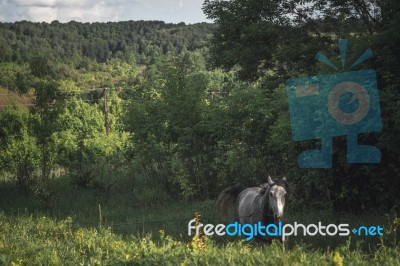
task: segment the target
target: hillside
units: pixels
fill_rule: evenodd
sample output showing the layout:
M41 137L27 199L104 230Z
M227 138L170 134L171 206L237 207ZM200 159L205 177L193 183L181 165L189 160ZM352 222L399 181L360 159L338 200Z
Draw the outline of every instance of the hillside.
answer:
M84 56L102 62L115 57L126 59L136 58L137 63L144 64L149 63L152 57L158 54L165 54L169 52L180 52L183 48L190 51L204 47L215 25L206 23L201 23L190 25L165 23L161 21L134 21L99 23L84 23L73 21L66 23L55 21L51 23L36 23L25 21L11 23L0 23L0 61L26 62L35 53L45 54L56 60L68 61L72 56Z
M4 88L0 86L0 110L1 110L11 105L15 104L21 106L28 106L30 105L32 101L30 97L25 95L19 95Z

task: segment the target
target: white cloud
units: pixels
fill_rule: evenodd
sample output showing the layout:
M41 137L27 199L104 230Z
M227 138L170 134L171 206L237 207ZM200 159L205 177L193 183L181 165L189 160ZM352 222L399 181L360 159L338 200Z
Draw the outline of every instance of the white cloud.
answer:
M69 21L73 20L80 21L118 21L118 12L112 7L106 5L102 3L100 3L85 9L77 8L73 7L63 8L62 11L58 17L58 20L63 21Z
M54 5L56 1L54 0L15 0L15 3L19 6L52 6ZM12 0L11 2L13 2Z
M162 20L166 22L180 22L193 23L206 21L205 15L201 12L201 7L204 0L102 0L104 1L95 0L0 0L0 21L9 21L28 20L38 22L44 21L49 22L56 20L63 22L67 22L71 20L86 22L98 22L129 20Z
M19 6L42 6L47 7L66 6L84 6L91 2L94 3L98 1L77 0L15 0L15 3Z
M45 21L50 22L57 19L57 8L49 7L36 6L32 6L28 8L27 13L29 17L32 21L36 21L40 22Z

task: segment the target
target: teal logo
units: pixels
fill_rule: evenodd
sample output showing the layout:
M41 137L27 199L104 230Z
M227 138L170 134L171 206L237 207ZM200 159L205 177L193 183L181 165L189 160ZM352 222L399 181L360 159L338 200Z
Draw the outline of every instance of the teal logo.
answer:
M293 78L286 81L286 88L288 97L292 135L294 141L300 141L316 139L321 139L321 148L303 151L298 158L299 168L331 168L333 151L332 144L332 138L336 136L347 136L347 163L378 163L382 160L380 150L374 146L358 144L358 134L382 131L382 125L378 91L376 73L374 69L352 71L352 69L373 56L372 50L368 49L348 68L348 72L340 72L323 75ZM341 69L345 68L346 56L348 41L342 38L339 43L341 58ZM339 72L339 68L329 60L321 51L316 54L316 59Z

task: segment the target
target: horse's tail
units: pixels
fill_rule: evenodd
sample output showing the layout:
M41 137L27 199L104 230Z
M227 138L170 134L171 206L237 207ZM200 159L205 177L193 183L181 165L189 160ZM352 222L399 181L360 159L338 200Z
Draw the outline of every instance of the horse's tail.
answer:
M226 189L219 194L217 202L218 209L221 214L226 215L228 209L235 203L238 196L242 191L246 189L246 187L242 186L231 186Z

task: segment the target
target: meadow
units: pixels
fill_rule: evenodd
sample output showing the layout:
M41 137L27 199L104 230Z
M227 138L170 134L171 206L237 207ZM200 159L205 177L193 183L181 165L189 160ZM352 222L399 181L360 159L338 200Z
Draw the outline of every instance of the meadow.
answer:
M225 265L254 265L258 264L271 265L400 265L400 249L395 242L396 238L387 231L383 237L338 237L307 237L299 236L290 238L285 245L275 241L269 245L258 245L240 238L216 237L192 238L187 235L187 224L196 212L201 214L203 223L226 223L230 220L218 215L214 200L175 201L153 202L145 199L147 203L138 201L133 183L126 180L117 183L107 192L94 189L84 189L71 186L65 178L52 179L51 185L55 195L51 205L30 195L22 195L13 182L3 180L0 185L0 192L2 196L0 219L0 256L2 265ZM305 224L320 221L324 223L348 223L352 225L383 225L386 231L394 226L395 218L378 213L339 214L329 210L291 210L289 201L285 222L297 221Z

